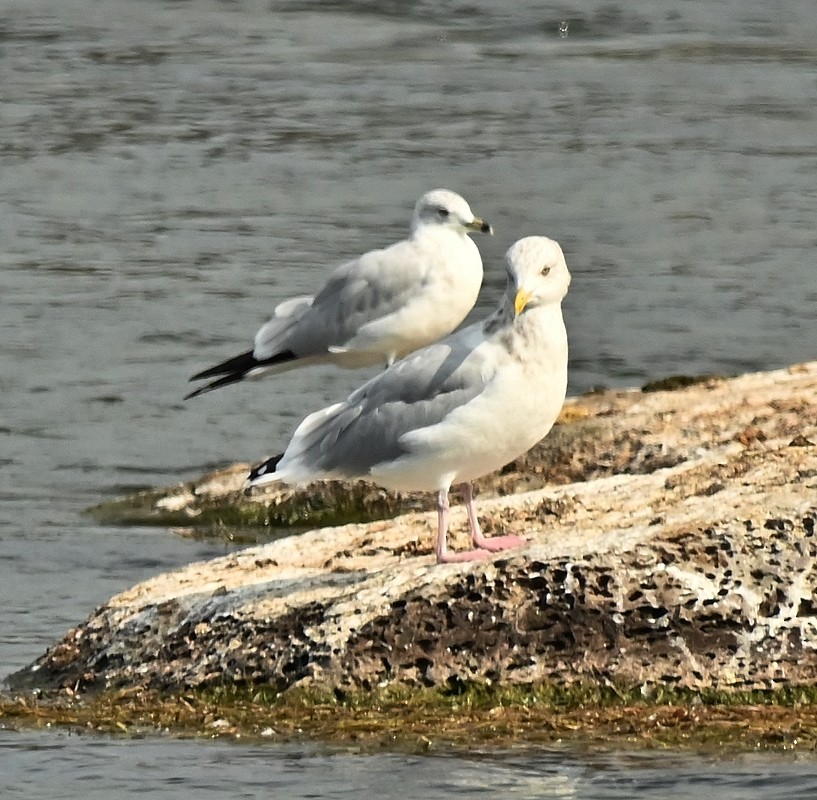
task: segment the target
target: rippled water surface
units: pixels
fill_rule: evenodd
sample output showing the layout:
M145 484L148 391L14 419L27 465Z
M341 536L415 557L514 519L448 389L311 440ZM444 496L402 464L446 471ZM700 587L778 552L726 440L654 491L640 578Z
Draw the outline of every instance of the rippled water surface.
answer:
M334 263L402 236L417 196L435 186L453 187L496 227L496 237L479 239L487 278L477 315L491 307L503 285L502 253L519 236L542 232L561 240L575 279L565 306L571 344L571 392L599 385L630 385L673 373L731 373L817 358L817 227L817 19L812 0L705 2L369 2L91 0L0 2L0 656L0 675L22 667L108 596L160 571L222 553L230 545L185 539L167 530L106 528L80 515L88 505L137 487L174 482L231 460L253 460L280 447L304 412L346 395L362 374L313 369L181 403L189 374L243 348L278 299L312 290ZM0 774L18 796L127 798L148 789L156 796L251 796L282 787L293 797L337 797L365 787L382 797L397 796L396 771L416 783L418 796L631 797L702 796L715 785L724 797L766 797L778 783L787 797L813 796L813 763L745 758L725 764L672 757L587 757L557 751L534 755L444 759L340 754L304 749L5 732L0 735Z
M629 754L548 749L530 753L477 753L467 756L380 754L332 752L312 746L246 745L217 742L170 742L160 739L112 741L62 734L0 734L0 758L4 758L4 798L36 798L46 800L79 797L90 800L137 796L169 798L252 798L256 797L329 798L377 797L386 800L496 797L529 800L564 799L639 800L711 800L764 800L778 798L810 800L817 795L817 771L808 760L751 754L733 758L695 757L666 753Z

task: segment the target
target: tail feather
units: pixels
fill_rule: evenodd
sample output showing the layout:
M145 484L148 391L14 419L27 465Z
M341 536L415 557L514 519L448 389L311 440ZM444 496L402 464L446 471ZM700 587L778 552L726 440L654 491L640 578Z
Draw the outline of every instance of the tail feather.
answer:
M297 359L298 355L287 349L268 358L259 360L253 354L252 350L238 355L194 375L188 380L192 381L215 377L216 379L204 385L185 395L184 400L189 399L230 384L242 381L252 371L260 368L269 367Z
M254 484L258 481L265 483L270 482L273 478L267 477L275 472L277 466L284 454L281 453L268 459L262 463L256 466L251 469L246 482L250 485ZM260 480L266 476L266 480Z
M246 374L246 372L236 372L236 373L225 375L194 390L185 395L183 399L188 400L203 394L233 383L240 382Z
M189 380L191 381L200 380L216 376L240 372L245 373L254 367L259 363L253 354L253 350L249 350L193 375Z

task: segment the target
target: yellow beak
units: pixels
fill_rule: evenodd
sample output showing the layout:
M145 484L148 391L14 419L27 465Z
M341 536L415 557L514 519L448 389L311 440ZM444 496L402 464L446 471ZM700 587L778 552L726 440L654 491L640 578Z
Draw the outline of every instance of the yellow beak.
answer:
M524 289L525 288L520 288L517 292L514 303L515 312L517 316L523 311L530 299L532 294L531 292Z

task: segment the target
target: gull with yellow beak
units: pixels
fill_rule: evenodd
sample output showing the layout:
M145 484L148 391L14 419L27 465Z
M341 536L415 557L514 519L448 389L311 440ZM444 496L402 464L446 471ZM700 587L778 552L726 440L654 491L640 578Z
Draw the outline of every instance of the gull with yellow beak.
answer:
M366 479L390 489L438 492L437 562L471 561L522 544L519 536L483 536L473 503L472 480L498 469L527 451L551 430L566 395L568 343L560 305L571 280L560 245L546 237L532 236L517 241L507 252L508 287L498 309L485 321L471 325L397 362L352 393L347 400L311 414L299 426L284 453L252 469L247 482L254 486L279 481L289 484L305 484L315 480ZM462 484L473 549L456 552L447 549L449 488Z
M490 225L473 214L467 202L459 194L442 188L424 194L415 206L409 237L384 249L373 250L336 268L317 295L292 298L277 305L272 318L257 332L253 348L191 376L190 381L213 379L187 395L185 399L243 380L312 364L330 363L347 368L389 363L452 332L465 318L475 304L484 275L480 254L469 233L493 233Z

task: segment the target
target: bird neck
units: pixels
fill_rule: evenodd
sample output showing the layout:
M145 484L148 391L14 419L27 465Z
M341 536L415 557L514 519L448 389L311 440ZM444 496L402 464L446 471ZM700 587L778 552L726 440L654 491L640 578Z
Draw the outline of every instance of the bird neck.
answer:
M546 353L559 360L563 357L566 363L567 353L567 336L560 302L550 302L527 309L515 319L512 328L514 333L513 340L513 348L520 354L526 352Z
M416 241L421 238L427 240L432 240L447 239L450 245L451 238L454 238L472 243L466 232L462 229L436 224L431 224L421 221L415 223L411 229L409 238Z
M538 360L544 352L558 360L566 359L567 347L567 336L564 324L560 301L529 307L519 315L515 314L512 297L506 295L501 305L485 323L483 329L486 336L493 334L498 335L502 343L510 353L525 361L528 353L535 353Z

